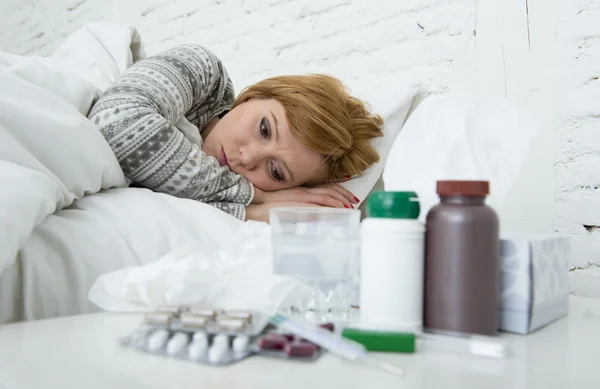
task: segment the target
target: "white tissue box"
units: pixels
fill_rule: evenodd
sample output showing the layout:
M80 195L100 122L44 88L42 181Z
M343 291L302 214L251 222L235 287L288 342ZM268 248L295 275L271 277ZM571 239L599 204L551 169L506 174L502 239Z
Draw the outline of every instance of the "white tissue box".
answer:
M502 237L500 244L501 252L501 264L499 278L499 330L521 334L530 333L568 314L568 262L570 250L569 241L567 237L555 235L507 235Z

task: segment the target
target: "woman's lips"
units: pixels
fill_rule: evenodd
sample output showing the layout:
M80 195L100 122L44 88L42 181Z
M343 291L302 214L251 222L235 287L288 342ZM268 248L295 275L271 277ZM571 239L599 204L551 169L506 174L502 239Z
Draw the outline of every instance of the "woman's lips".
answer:
M225 166L229 167L229 165L228 160L223 148L221 148L218 154L218 158L217 159L220 166Z

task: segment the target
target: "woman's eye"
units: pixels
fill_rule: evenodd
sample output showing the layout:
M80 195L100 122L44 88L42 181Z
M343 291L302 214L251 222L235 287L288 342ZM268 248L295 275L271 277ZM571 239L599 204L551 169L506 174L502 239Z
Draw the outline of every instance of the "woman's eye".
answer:
M282 175L274 164L271 164L271 174L274 180L280 182L282 182L284 179L283 175Z
M269 132L268 123L267 119L263 117L261 120L260 125L260 133L266 140L269 136Z

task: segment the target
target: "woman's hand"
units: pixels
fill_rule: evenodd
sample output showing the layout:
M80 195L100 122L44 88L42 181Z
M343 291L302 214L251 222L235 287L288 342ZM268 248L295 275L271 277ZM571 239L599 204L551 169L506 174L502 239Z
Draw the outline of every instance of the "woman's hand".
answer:
M360 201L352 193L337 184L327 184L309 188L305 187L298 187L270 192L263 191L255 187L255 195L252 204L261 204L275 202L295 202L329 207L342 208L354 208L353 204L356 204Z
M256 204L251 204L246 207L246 220L252 220L265 222L269 223L269 212L271 208L290 207L320 207L317 205L307 203L293 202L268 202L270 203Z
M262 204L266 201L264 201L265 195L266 192L255 186L254 187L254 196L251 202L251 204Z

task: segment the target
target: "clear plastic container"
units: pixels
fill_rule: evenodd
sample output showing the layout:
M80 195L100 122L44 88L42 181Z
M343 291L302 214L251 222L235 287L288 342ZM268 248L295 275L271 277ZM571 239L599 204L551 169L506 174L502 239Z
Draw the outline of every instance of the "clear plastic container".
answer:
M327 320L339 322L347 319L352 293L358 281L360 212L356 210L325 208L279 208L270 210L270 222L272 230L273 264L274 273L293 277L313 287L314 291L302 301L294 305L289 313L299 314L308 320L319 321Z

